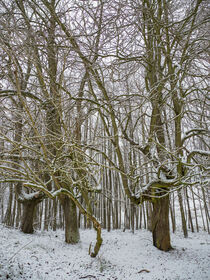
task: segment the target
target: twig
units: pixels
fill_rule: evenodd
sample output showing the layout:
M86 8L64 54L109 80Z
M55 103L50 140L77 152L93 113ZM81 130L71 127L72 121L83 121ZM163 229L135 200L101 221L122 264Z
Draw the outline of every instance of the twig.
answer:
M139 273L145 272L149 273L150 271L146 269L143 269L138 272Z
M96 278L96 276L92 275L88 275L86 276L82 276L78 279L84 279L89 277Z
M30 242L26 244L17 251L8 261L8 262L12 260L14 256L18 254L21 250L30 244L33 240L30 241Z

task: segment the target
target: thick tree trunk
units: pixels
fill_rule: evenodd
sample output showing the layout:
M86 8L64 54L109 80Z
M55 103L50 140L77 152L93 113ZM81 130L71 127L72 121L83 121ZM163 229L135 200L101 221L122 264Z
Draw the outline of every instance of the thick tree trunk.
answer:
M21 231L25 233L29 233L29 234L34 232L33 223L34 219L35 209L36 205L41 201L38 200L28 200L23 202L23 211L21 223Z
M169 220L169 197L167 194L167 196L156 199L153 203L152 227L153 239L153 245L159 249L164 251L168 251L172 249L170 241Z
M80 238L78 225L77 216L77 211L75 203L68 197L67 196L61 199L61 203L63 207L65 224L65 241L66 243L75 244L79 242Z

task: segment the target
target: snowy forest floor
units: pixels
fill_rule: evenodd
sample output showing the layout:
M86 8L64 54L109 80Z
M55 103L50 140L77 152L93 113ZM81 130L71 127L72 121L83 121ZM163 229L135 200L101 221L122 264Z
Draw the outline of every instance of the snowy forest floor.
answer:
M88 255L88 250L90 243L94 244L96 236L94 230L80 230L81 242L76 245L69 245L64 243L64 232L60 231L36 232L32 235L26 235L17 230L13 229L7 228L0 224L0 279L11 279L16 280L23 279L42 280L46 279L51 280L77 280L81 279L90 280L155 280L153 279L168 280L199 280L210 279L210 253L209 249L210 241L210 237L206 232L194 233L189 233L189 238L184 239L183 234L179 231L171 236L173 246L174 250L167 252L162 252L153 247L151 233L145 230L138 230L133 234L129 231L116 230L109 233L104 230L102 234L103 238L103 244L98 256L94 259Z

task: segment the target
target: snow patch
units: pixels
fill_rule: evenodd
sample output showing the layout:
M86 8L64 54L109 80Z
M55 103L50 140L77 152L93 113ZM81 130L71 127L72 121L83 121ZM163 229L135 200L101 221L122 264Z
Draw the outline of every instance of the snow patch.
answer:
M172 233L172 243L175 249L167 253L160 251L153 247L151 233L145 230L138 230L133 235L130 231L123 232L120 230L116 230L109 233L103 229L102 235L103 237L103 244L98 256L94 259L88 255L89 243L95 240L95 230L80 230L81 242L76 245L69 245L64 242L64 231L59 231L37 232L32 235L24 234L17 230L13 229L7 228L0 224L0 280L9 279L18 280L22 279L43 280L74 280L85 279L90 280L94 279L103 280L125 280L129 279L134 280L161 280L165 279L170 280L192 280L196 279L209 280L210 270L209 262L210 260L209 252L210 238L208 234L204 232L196 233L189 233L189 238L183 238L183 234L179 231L174 235Z

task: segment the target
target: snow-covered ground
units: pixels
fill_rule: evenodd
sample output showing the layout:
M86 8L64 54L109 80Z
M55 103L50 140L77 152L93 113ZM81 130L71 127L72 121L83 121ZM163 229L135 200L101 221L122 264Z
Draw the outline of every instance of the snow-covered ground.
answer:
M133 235L130 231L123 232L119 230L110 232L103 231L103 244L98 256L94 259L88 255L88 250L90 242L95 243L95 232L92 230L81 230L81 242L76 245L69 245L64 243L64 231L37 232L32 235L26 235L17 230L6 228L0 224L0 279L6 279L59 280L77 280L81 279L92 280L96 279L101 280L161 280L190 280L201 280L210 279L210 236L206 233L189 233L189 238L184 239L181 232L172 235L172 244L175 249L169 252L162 252L153 247L151 233L144 230L136 231Z

